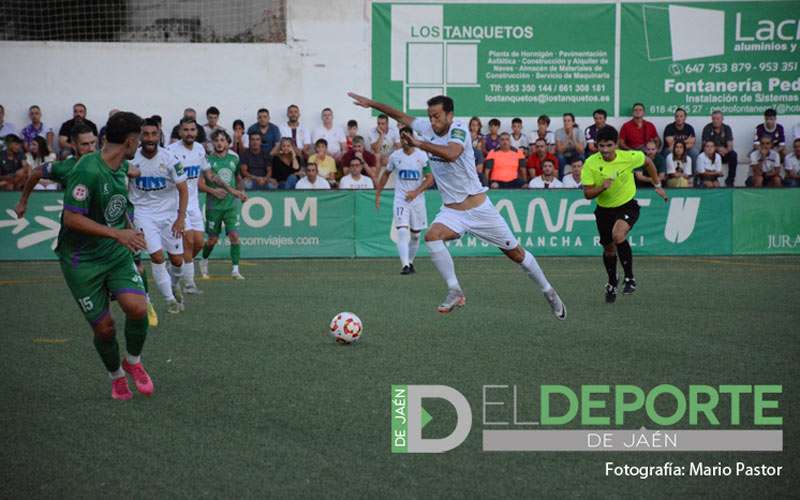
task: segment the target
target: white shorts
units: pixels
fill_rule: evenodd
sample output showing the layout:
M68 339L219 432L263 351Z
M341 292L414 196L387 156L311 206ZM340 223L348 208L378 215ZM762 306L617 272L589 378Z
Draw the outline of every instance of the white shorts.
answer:
M483 204L472 209L464 210L456 210L443 206L433 222L442 224L462 236L465 232L469 232L480 239L504 250L510 250L518 247L518 241L506 222L488 198Z
M202 212L199 208L189 207L191 208L187 208L187 213L185 221L185 231L197 231L202 232L205 230Z
M146 242L146 250L149 255L165 249L167 253L171 255L178 255L183 253L183 240L180 236L176 238L172 233L172 226L175 221L175 217L171 217L135 216L133 223L137 229L143 232Z
M394 227L406 227L415 232L420 231L428 227L426 206L423 198L421 197L409 203L404 200L394 200Z

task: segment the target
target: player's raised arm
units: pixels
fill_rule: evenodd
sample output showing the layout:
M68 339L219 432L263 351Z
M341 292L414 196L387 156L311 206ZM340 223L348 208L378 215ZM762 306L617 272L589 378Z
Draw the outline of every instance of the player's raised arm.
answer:
M449 162L455 162L464 150L464 146L458 142L451 141L446 144L448 145L437 145L426 141L422 141L418 139L412 134L405 132L403 134L403 140L407 141L415 147L435 156L439 157Z
M363 96L350 92L346 94L353 99L355 104L362 107L375 109L387 115L393 119L404 124L404 125L411 126L411 124L416 118L403 112L386 104L378 102Z

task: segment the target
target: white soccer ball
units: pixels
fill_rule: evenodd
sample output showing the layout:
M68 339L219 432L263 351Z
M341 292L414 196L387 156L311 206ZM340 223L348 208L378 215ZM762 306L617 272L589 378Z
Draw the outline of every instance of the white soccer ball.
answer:
M351 344L359 340L363 335L363 325L360 319L354 314L350 312L341 312L334 317L330 325L330 334L338 343Z

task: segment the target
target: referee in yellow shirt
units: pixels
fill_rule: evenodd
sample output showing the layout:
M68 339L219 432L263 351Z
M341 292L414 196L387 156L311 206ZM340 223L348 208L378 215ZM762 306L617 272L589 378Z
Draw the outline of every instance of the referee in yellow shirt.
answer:
M635 199L636 189L633 171L644 166L657 192L666 202L668 198L659 181L657 170L652 160L639 150L626 151L617 149L618 133L614 127L607 125L597 132L596 143L599 150L585 161L581 174L581 181L586 199L597 198L597 206L594 212L603 250L603 260L608 276L608 282L605 289L605 298L607 303L613 303L616 299L618 282L617 271L617 255L625 273L623 294L631 294L637 289L633 273L632 251L626 236L638 219L640 207Z

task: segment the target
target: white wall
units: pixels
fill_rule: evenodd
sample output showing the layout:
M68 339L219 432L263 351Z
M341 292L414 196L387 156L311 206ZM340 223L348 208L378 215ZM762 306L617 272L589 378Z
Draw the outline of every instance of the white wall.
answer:
M87 105L89 118L101 125L112 107L131 110L143 115L161 114L167 127L177 122L184 108L190 106L202 113L211 104L221 109L223 125L229 126L238 117L251 124L259 107L269 107L274 123L283 119L287 104L298 103L309 126L319 124L319 111L324 107L333 107L337 123L344 124L348 118L358 119L363 131L372 121L368 112L351 104L345 93L350 90L369 95L371 86L370 51L371 38L370 25L371 4L370 0L290 0L287 6L287 44L141 44L34 42L0 42L0 103L6 107L6 119L20 127L27 123L26 111L30 104L39 104L43 109L45 121L55 128L71 116L71 104L80 101ZM727 117L726 122L733 128L741 161L750 149L753 130L761 117ZM781 116L780 121L789 129L800 120L800 116ZM690 117L689 122L700 132L708 117ZM671 119L653 118L660 132ZM535 126L535 117L523 117L527 130ZM591 124L591 117L577 117L581 126ZM625 118L611 118L610 122L619 127ZM560 117L554 117L553 129L560 126ZM510 128L510 119L506 119L503 126ZM740 168L740 181L746 171Z

